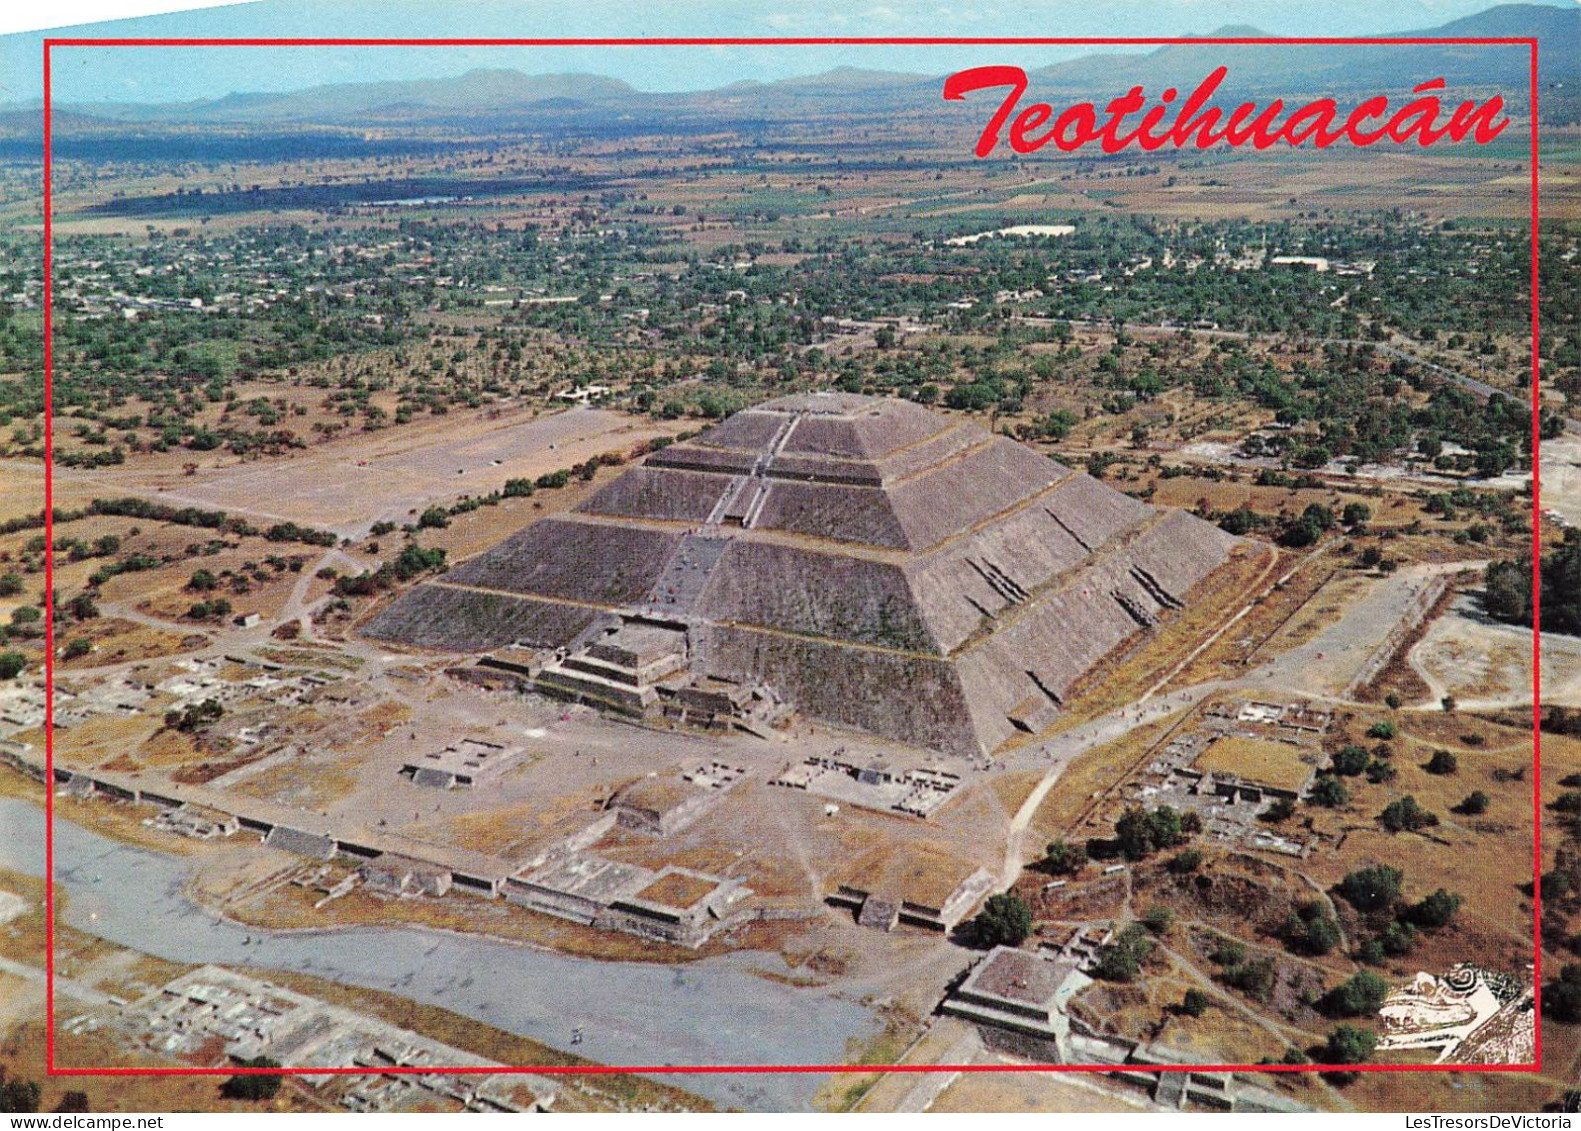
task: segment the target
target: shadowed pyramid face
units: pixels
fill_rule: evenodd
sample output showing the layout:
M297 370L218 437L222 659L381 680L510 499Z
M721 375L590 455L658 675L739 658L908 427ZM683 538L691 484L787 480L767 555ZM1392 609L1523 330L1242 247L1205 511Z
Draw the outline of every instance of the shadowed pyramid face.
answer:
M1071 685L1115 648L1181 602L1186 592L1225 559L1235 539L1186 513L1156 510L966 419L945 417L908 402L843 394L810 394L776 400L738 414L695 439L655 453L568 514L544 519L399 600L366 629L374 638L457 651L480 651L514 643L563 649L605 617L641 618L685 629L690 674L769 689L807 715L903 741L969 755L993 749L1015 730L1045 726Z

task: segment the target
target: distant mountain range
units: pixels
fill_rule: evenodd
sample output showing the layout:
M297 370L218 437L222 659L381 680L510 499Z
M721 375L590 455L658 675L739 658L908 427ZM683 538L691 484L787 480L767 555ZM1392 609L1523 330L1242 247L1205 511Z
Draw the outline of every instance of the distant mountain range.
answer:
M1145 54L1090 56L1043 69L1037 75L1046 85L1058 89L1104 89L1144 83L1153 89L1163 84L1194 86L1204 75L1221 64L1229 66L1237 88L1258 93L1320 89L1339 91L1364 90L1381 93L1388 80L1409 76L1413 82L1443 76L1449 87L1509 85L1525 88L1529 67L1529 51L1524 45L1275 45L1228 48L1206 45L1170 45ZM1546 85L1556 80L1572 84L1581 78L1581 7L1568 9L1528 4L1503 5L1433 28L1393 33L1392 37L1539 38L1539 69ZM1221 37L1256 37L1263 34L1250 27L1225 27L1212 34Z
M916 103L920 94L936 101L942 76L842 68L822 74L772 82L738 82L714 90L675 94L642 93L624 81L591 74L526 75L513 70L475 70L454 78L327 85L286 93L240 93L209 101L157 104L106 103L57 106L55 127L63 132L202 124L260 128L475 122L481 117L558 111L607 113L641 104L644 117L654 113L779 117L821 109L832 111L861 107L881 111ZM1400 86L1442 75L1453 99L1456 89L1496 87L1525 90L1529 61L1524 47L1463 45L1322 46L1274 43L1246 46L1172 45L1145 52L1087 55L1032 72L1033 93L1077 94L1100 101L1140 83L1154 93L1171 84L1191 89L1219 64L1232 71L1220 96L1365 92L1401 94ZM1545 103L1549 110L1581 102L1581 9L1510 3L1435 28L1396 33L1395 37L1538 37ZM14 130L38 115L35 106L0 109L0 126ZM1252 27L1225 27L1205 37L1266 37ZM985 47L983 62L1010 62L1012 51Z

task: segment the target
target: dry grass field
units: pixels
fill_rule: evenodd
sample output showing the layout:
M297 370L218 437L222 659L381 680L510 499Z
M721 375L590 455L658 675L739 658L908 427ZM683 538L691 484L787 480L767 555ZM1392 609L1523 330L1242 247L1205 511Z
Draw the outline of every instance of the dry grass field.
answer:
M1312 765L1302 759L1303 749L1292 744L1234 735L1214 741L1205 753L1193 763L1194 768L1216 774L1232 773L1241 780L1285 790L1298 790L1312 773Z

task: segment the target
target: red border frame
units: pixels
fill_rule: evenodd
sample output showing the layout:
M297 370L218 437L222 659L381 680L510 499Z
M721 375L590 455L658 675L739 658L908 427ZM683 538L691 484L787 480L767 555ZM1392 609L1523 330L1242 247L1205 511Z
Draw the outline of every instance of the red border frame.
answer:
M1523 46L1529 48L1530 184L1530 293L1532 431L1533 671L1533 875L1535 1044L1532 1064L1192 1065L1126 1064L1124 1068L1161 1073L1185 1071L1284 1072L1497 1072L1538 1073L1542 1072L1541 793L1540 553L1541 549L1540 412L1539 217L1538 38L1532 37L839 37L415 38L44 38L43 43L43 233L44 435L45 603L54 608L53 429L53 239L51 50L59 47L448 47L805 46L935 46L1404 45ZM1032 1064L1020 1065L656 1065L391 1067L374 1070L354 1067L257 1069L226 1067L61 1067L55 1062L54 817L54 634L52 615L45 617L46 881L46 1073L51 1076L124 1076L272 1074L296 1075L491 1074L578 1075L639 1073L653 1075L781 1073L964 1072L1113 1072L1115 1065Z

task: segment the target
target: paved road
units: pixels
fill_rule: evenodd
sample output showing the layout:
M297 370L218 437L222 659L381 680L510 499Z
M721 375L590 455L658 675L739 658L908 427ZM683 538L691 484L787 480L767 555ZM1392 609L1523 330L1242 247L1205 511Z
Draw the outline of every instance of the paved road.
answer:
M179 858L114 842L59 818L55 830L56 877L71 898L64 915L69 924L131 949L177 962L294 970L335 981L388 991L565 1049L573 1027L583 1027L585 1038L575 1052L614 1065L839 1063L845 1059L848 1040L875 1036L878 1024L868 1008L821 988L796 988L752 975L763 956L744 952L678 966L602 962L486 939L408 927L305 931L267 931L217 919L184 897L188 863ZM676 1076L671 1080L722 1105L757 1110L807 1110L825 1077L799 1074L719 1075ZM22 800L0 798L0 866L36 876L42 873L42 810Z
M103 1006L113 1004L114 1000L111 996L84 984L62 976L57 972L54 982L57 991L94 1006ZM30 981L42 983L48 974L45 969L0 956L0 971Z

